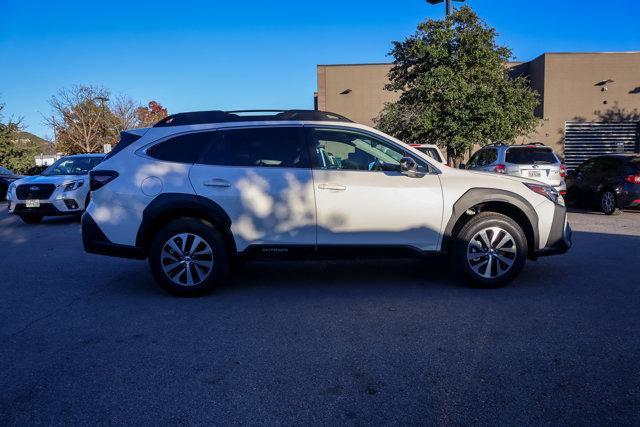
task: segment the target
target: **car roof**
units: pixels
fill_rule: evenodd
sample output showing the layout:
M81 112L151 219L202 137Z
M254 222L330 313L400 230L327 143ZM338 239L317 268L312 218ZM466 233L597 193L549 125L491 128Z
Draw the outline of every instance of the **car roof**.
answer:
M319 110L236 110L232 111L212 110L208 111L182 112L170 115L157 122L153 127L168 127L188 125L223 123L254 122L307 121L311 122L320 121L342 122L353 123L350 119L338 114Z

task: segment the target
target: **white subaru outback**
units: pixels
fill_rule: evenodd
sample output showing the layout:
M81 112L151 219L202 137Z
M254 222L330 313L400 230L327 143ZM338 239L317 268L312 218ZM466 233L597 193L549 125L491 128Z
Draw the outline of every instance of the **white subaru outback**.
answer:
M82 154L66 156L60 159L46 169L39 175L25 177L15 181L10 184L7 192L8 208L9 213L17 215L26 223L39 223L44 216L79 215L84 211L89 199L89 184L88 173L103 160L105 154Z
M153 276L166 289L177 294L195 294L211 290L228 273L230 262L237 257L262 256L290 258L323 255L350 257L357 255L420 256L434 252L449 254L457 271L478 287L495 287L507 284L519 274L528 258L567 252L572 242L563 199L553 187L528 179L452 169L390 136L329 112L293 110L278 112L212 111L174 114L150 128L123 132L121 141L99 167L90 173L91 201L82 219L83 243L87 252L148 260Z

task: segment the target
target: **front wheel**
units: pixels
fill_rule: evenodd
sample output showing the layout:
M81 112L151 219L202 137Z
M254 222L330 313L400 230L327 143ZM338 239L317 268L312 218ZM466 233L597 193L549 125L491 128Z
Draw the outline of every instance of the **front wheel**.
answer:
M509 283L520 273L526 261L527 253L527 243L525 234L517 223L507 216L493 212L483 212L474 216L468 221L454 238L452 254L454 266L473 286L484 288L494 288L503 286Z
M186 296L203 294L211 291L226 276L228 269L228 255L221 235L210 223L196 218L181 218L168 223L156 234L151 243L149 254L149 264L153 275L157 282L166 290L174 294Z
M20 215L21 220L24 222L28 224L33 224L40 223L42 220L43 216L38 214L22 214L24 215Z
M620 213L622 209L618 209L616 197L613 191L607 190L602 193L600 199L600 204L602 212L606 215L616 215Z

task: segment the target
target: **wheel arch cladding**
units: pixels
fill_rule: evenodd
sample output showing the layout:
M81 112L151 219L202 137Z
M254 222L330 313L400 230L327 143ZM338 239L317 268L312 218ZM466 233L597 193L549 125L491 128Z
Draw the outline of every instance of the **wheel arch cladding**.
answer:
M236 250L235 241L231 231L231 219L221 206L209 199L198 195L175 193L165 193L158 196L144 209L142 221L136 237L136 245L146 250L156 231L173 220L186 217L197 218L210 222L221 234L228 248L234 254Z
M475 188L467 191L454 203L451 216L444 230L442 246L442 251L449 251L452 238L473 215L465 214L469 209L473 208L479 212L491 211L503 214L511 218L521 226L526 236L529 253L533 253L539 245L538 216L534 208L528 201L518 194L504 190L487 188Z

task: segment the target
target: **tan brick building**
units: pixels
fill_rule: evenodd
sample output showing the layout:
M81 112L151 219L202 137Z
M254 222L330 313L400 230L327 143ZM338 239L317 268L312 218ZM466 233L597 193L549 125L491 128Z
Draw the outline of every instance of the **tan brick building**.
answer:
M567 160L578 161L586 156L611 151L638 151L638 123L640 119L640 52L597 53L546 53L528 62L507 64L513 75L527 75L531 85L540 95L540 104L535 113L541 120L535 132L523 137L522 141L542 142L555 148L561 154L566 151ZM318 75L316 101L317 108L342 114L360 123L371 125L385 103L396 99L397 95L383 90L391 64L349 64L345 65L318 65L317 70Z

